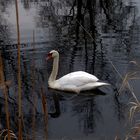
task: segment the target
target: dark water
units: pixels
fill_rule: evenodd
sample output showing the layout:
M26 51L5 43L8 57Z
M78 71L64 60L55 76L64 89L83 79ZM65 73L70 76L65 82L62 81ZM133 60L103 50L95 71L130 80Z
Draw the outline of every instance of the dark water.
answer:
M22 93L24 124L24 136L27 134L31 136L32 134L32 128L33 108L36 107L36 116L35 129L36 139L45 139L44 122L41 101L41 90L43 87L43 92L46 97L47 103L47 108L49 113L48 126L48 140L113 140L117 136L122 139L124 139L130 128L128 117L129 110L128 103L132 96L129 92L129 90L123 90L121 94L118 97L118 92L121 86L122 81L117 71L124 77L126 73L139 70L140 69L129 61L136 61L140 64L140 51L139 47L140 35L140 15L139 10L140 4L139 0L122 1L114 2L115 11L109 14L113 19L111 23L105 12L105 9L102 11L98 0L96 4L96 14L95 18L96 32L97 32L95 41L86 33L86 39L83 33L81 25L79 27L81 31L78 42L75 33L75 24L73 17L69 13L74 1L70 1L54 0L50 2L49 0L19 0L19 13L20 21L21 43L21 65L22 69L21 73L22 83ZM14 1L8 0L0 0L0 45L1 47L4 65L5 79L8 80L12 80L12 84L9 90L9 101L10 111L11 129L17 134L17 88L17 45L16 27L15 6ZM97 76L100 79L109 82L112 86L105 88L101 88L100 91L93 91L86 94L76 96L73 94L51 90L47 88L47 82L52 66L52 61L48 62L45 61L46 54L53 49L60 51L60 64L58 78L70 72L80 70L86 71ZM1 104L0 113L0 120L3 127L6 128L4 108L4 100L1 93L0 104ZM131 82L135 93L139 99L139 80L135 80ZM86 25L88 26L89 20L87 16ZM33 44L33 33L34 31L35 40ZM114 65L117 70L114 69Z

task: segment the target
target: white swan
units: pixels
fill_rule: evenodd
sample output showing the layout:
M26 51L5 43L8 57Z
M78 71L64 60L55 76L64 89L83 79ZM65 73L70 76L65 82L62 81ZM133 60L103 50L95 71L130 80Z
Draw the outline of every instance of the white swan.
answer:
M110 84L98 81L99 79L95 76L83 71L78 71L70 73L64 76L59 79L56 80L56 77L58 72L59 58L59 53L55 50L53 50L49 52L47 56L47 60L53 58L53 68L50 76L48 82L48 86L53 89L59 90L72 92L79 93L82 91L91 90L97 88L101 86L110 85Z

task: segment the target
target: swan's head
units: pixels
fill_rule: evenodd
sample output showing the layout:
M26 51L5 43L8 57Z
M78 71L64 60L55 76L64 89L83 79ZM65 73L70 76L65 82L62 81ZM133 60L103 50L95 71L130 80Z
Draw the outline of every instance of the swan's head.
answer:
M55 50L50 51L47 55L47 58L46 59L48 60L52 58L58 57L59 55L59 53Z

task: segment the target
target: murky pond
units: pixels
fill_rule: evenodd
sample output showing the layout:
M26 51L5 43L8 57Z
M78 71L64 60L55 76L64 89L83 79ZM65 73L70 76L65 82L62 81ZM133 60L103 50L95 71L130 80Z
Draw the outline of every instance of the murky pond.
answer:
M42 94L46 101L46 108L48 112L47 134L49 140L114 140L116 136L121 139L125 138L131 128L129 121L129 104L132 95L129 89L122 87L122 80L127 73L134 75L130 83L138 100L140 99L139 92L139 79L140 47L140 0L126 0L110 1L106 2L101 0L92 1L88 0L82 3L78 0L77 1L59 0L18 0L19 11L21 50L21 68L22 90L23 133L24 139L31 139L44 140L46 135L44 119L44 115L42 107ZM13 81L8 90L8 98L10 117L10 127L18 136L18 94L17 90L18 86L17 77L17 48L16 13L14 0L0 0L0 45L4 66L5 81L9 80ZM91 91L85 94L81 94L77 95L48 89L48 79L52 69L52 61L46 62L46 54L53 49L58 50L60 54L59 69L58 78L68 73L75 71L82 70L95 75L100 79L111 84L111 86L99 88L99 90ZM6 128L6 122L4 104L4 97L1 90L0 103L0 121L2 129ZM90 2L94 5L90 7ZM136 62L139 66L135 65Z

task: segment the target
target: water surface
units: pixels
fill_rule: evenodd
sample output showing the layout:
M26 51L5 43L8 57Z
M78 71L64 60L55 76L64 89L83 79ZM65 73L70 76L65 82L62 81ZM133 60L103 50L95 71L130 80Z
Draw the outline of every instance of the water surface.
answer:
M32 127L33 109L35 106L36 112L35 131L36 139L45 139L44 122L43 111L42 113L41 97L42 89L47 101L48 117L48 139L51 140L90 140L94 138L96 140L112 140L117 136L123 140L131 127L129 126L128 117L129 110L128 103L132 96L128 90L123 90L121 95L117 96L122 83L122 80L118 73L119 72L123 78L127 72L140 70L139 68L129 61L135 61L140 62L140 52L139 48L140 26L139 24L140 16L139 12L140 2L137 0L130 2L126 1L122 1L122 5L116 4L116 12L112 13L113 21L111 24L106 20L106 16L104 12L97 14L95 18L97 34L94 44L90 35L86 32L86 38L83 37L82 30L78 42L76 38L73 17L69 13L72 6L73 2L57 0L50 1L48 0L33 1L23 0L19 0L20 34L21 32L21 60L22 96L24 123L24 136L27 134L31 136L32 134ZM11 128L17 135L17 118L16 114L17 110L17 46L16 23L15 8L14 1L7 0L0 2L0 17L1 21L0 26L0 43L4 64L5 80L12 80L12 84L9 90L9 98L10 112ZM48 52L53 49L60 51L60 62L58 78L72 71L82 70L95 75L101 80L109 82L112 85L106 88L101 88L100 91L92 91L86 94L76 96L73 94L48 89L47 81L52 68L52 61L46 62L45 57ZM4 100L2 94L0 100L1 106L0 114L1 118L1 123L4 129L6 126L4 108ZM139 80L136 80L131 83L134 89L136 95L139 99ZM100 8L97 2L97 11L98 13ZM83 29L79 24L79 28ZM35 40L33 43L33 35ZM88 19L87 20L87 27L88 25Z

